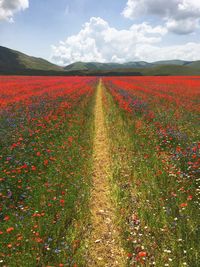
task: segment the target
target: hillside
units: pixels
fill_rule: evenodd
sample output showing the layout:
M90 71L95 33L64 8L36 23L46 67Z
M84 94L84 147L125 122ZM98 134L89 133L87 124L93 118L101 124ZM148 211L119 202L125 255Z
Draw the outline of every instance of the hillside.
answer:
M192 75L200 75L200 68L199 70L188 66L165 65L160 65L158 66L154 66L146 68L121 68L115 69L109 70L111 69L103 70L80 70L68 71L67 73L71 75L75 75L100 76L178 76L185 75L183 76Z
M200 61L195 61L193 62L192 62L188 64L187 65L187 66L200 70Z
M32 57L20 52L7 48L0 46L0 74L25 75L62 75L67 76L74 75L78 75L85 76L83 75L112 76L127 76L156 75L164 75L168 76L173 75L200 75L200 61L169 60L165 61L160 61L149 63L144 61L140 61L123 63L110 63L88 62L76 62L69 65L65 67L61 67L47 61L41 58Z
M118 69L122 69L139 68L143 68L148 67L152 65L151 63L144 62L140 61L142 62L130 62L121 64L119 63L107 63L89 62L76 62L65 67L64 69L67 71L72 71L76 70L83 71L97 71L95 70L102 71L109 71Z
M0 72L5 72L3 73L10 72L15 72L28 70L55 71L61 71L64 70L60 67L49 62L48 61L41 58L32 57L17 51L13 50L0 46Z
M168 76L173 75L200 75L200 61L196 61L192 62L180 60L170 60L166 61L159 61L151 63L146 62L142 61L136 62L130 62L122 64L118 63L109 63L87 62L76 62L71 64L64 68L68 73L77 73L80 75L115 75L113 76L126 75L164 75Z
M178 75L176 76L183 75L185 76L190 75L200 75L200 69L193 68L187 65L182 65L184 66L178 65L162 65L158 66L155 66L147 69L143 69L142 73L143 75L154 76L165 76Z

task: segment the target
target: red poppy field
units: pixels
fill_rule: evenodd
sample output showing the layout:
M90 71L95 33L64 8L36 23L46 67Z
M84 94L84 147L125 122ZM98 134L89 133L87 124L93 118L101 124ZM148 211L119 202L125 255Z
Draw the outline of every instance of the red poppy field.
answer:
M122 247L125 252L125 266L181 266L195 267L199 266L200 228L200 120L200 77L75 77L56 77L0 76L0 229L0 266L74 266L87 266L87 259L91 227L90 197L93 184L93 146L95 135L94 113L98 86L101 80L102 106L109 143L112 173L112 177L109 181L111 194L115 207L116 225L119 230Z
M200 81L198 77L138 77L119 78L105 78L104 83L107 90L104 101L106 108L108 125L110 129L111 136L116 136L116 141L112 137L114 160L114 181L117 185L117 193L120 205L118 212L121 216L121 223L129 254L129 266L151 265L162 266L199 266L199 237L200 181L200 162L199 153L200 145L199 141L200 129L199 125L200 97Z

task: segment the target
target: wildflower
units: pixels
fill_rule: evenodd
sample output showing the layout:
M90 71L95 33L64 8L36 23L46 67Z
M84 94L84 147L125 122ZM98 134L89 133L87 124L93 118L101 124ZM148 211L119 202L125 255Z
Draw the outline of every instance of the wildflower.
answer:
M47 159L45 160L44 161L44 165L47 166L49 161Z
M71 144L73 140L73 137L71 135L69 138L68 136L68 140Z
M181 203L180 206L182 208L187 207L189 205L186 203Z
M7 228L6 232L9 233L13 231L15 229L12 227L8 227L10 228Z
M31 168L34 172L36 169L36 167L35 166L31 166Z
M17 238L18 241L22 240L23 238L22 234L21 236L20 234Z
M35 239L37 243L42 243L44 241L39 237Z
M138 253L138 257L146 257L147 256L147 252L143 251L141 251Z
M128 253L127 256L129 258L131 258L133 256L132 253Z
M61 206L64 206L65 200L64 199L60 199L60 202Z
M4 217L4 221L8 221L10 218L8 215Z

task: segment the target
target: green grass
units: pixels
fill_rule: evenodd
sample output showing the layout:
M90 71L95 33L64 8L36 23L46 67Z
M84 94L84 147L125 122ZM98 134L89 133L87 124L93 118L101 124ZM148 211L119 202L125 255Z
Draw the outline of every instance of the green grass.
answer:
M131 115L119 109L118 105L114 102L112 97L105 89L104 94L104 108L107 121L108 132L110 133L110 142L111 152L113 156L113 193L118 205L118 215L122 236L129 260L127 262L127 266L188 266L197 267L199 262L199 227L197 211L199 209L198 204L198 199L193 199L193 201L187 201L187 196L190 195L194 196L198 185L189 182L187 177L180 179L176 173L186 163L175 162L170 158L169 150L165 150L160 155L156 148L161 141L157 138L156 130L153 126L145 121L140 114ZM187 202L187 207L180 207L181 204ZM145 253L145 258L139 257ZM177 195L173 197L173 191Z
M66 110L47 123L41 116L40 110L38 107L35 116L39 115L39 121L28 122L23 121L23 126L19 126L23 119L23 106L14 114L17 127L6 136L5 145L2 149L1 160L1 169L3 176L1 191L2 206L1 211L1 231L3 232L0 236L1 249L0 258L3 265L12 267L19 266L57 266L60 264L66 266L84 266L86 249L84 241L90 218L90 214L88 208L88 200L90 191L92 162L93 120L94 95L89 97L82 97L73 109ZM21 143L19 146L10 149L10 145L18 142L19 138ZM52 108L56 110L56 103L52 103L53 107L50 103L45 108ZM7 122L6 117L0 118L5 127ZM26 163L27 167L21 168L22 163ZM45 113L42 106L41 111Z

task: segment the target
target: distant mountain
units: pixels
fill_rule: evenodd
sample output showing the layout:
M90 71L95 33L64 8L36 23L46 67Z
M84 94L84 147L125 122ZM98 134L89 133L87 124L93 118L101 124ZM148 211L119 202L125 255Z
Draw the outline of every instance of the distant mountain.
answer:
M200 75L200 67L199 69L190 67L191 66L185 65L177 65L173 64L171 65L162 65L154 66L150 68L143 70L142 74L144 75L153 76L171 76L175 75L179 76L184 75L184 76L195 75Z
M178 60L167 60L163 61L157 61L151 64L154 66L165 65L174 65L181 66L186 65L190 63L190 61Z
M101 71L112 70L121 69L140 68L144 68L149 67L153 64L142 61L138 61L140 62L130 62L121 64L119 63L107 63L89 62L76 62L69 65L64 68L67 71L72 71L76 70L81 71L97 71L95 70Z
M41 58L32 57L17 51L9 49L5 47L0 46L0 72L16 72L28 70L43 71L61 71L64 69L63 68L53 64Z
M195 62L191 62L186 65L187 66L200 70L200 61L193 61Z
M165 61L159 61L150 63L143 61L123 63L122 64L118 63L109 63L87 62L76 62L71 64L64 68L68 73L73 72L79 73L79 75L151 75L181 75L200 75L200 61L196 61L192 62L191 61L175 60L169 60Z
M181 75L179 76L185 75L183 76L195 75L200 76L200 70L193 68L185 66L167 65L162 65L158 66L155 66L147 68L134 68L107 70L97 70L89 71L85 70L79 71L81 70L67 72L69 76L70 75L91 76L177 76Z
M20 52L4 47L0 46L0 74L30 75L63 75L67 76L74 75L97 75L102 76L107 75L107 76L111 75L115 76L126 75L170 75L200 75L200 61L169 60L165 61L160 61L149 63L144 61L140 61L123 63L110 63L88 62L76 62L65 67L61 67L51 63L41 58L32 57Z

